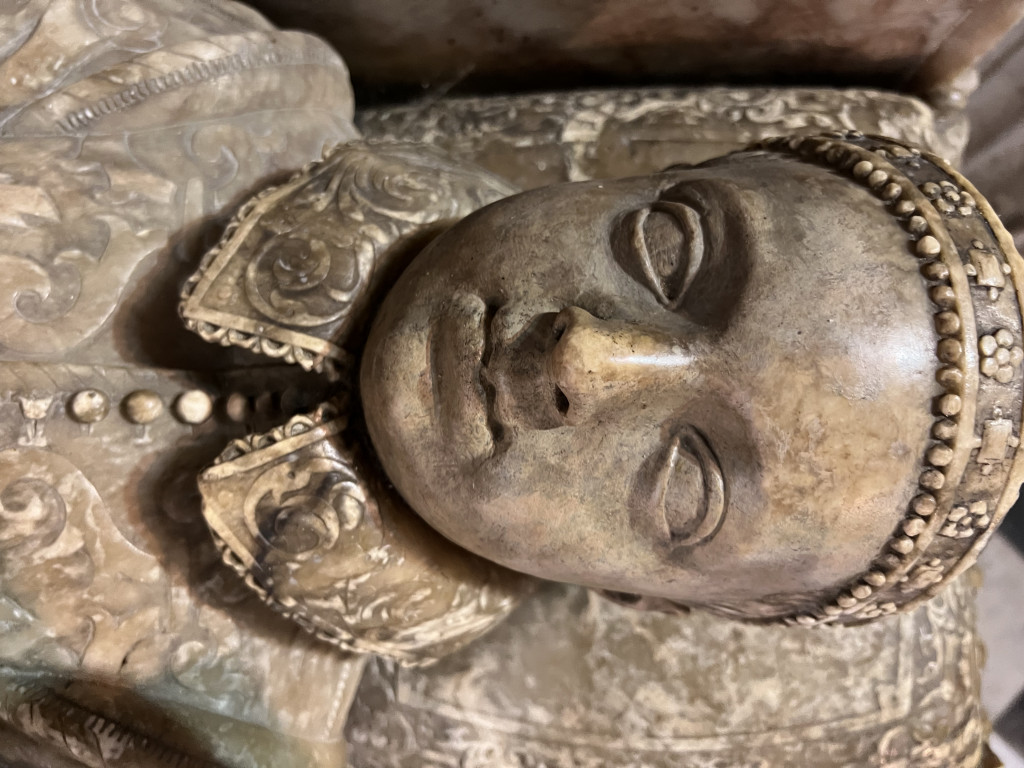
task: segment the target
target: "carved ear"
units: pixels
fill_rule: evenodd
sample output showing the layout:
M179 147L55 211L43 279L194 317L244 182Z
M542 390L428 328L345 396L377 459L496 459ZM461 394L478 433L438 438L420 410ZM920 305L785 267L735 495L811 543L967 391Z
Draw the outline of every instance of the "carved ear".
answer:
M205 515L225 559L270 606L322 639L347 650L384 654L408 665L425 665L459 648L500 623L532 587L534 579L507 570L454 546L426 525L359 457L357 449L343 444L344 419L334 417L326 405L314 414L295 418L273 432L234 442L199 479Z
M458 163L427 147L355 142L336 146L322 161L311 164L282 186L267 189L243 205L227 228L219 244L209 252L183 289L180 311L187 326L209 341L240 346L317 371L330 370L348 359L347 339L359 337L357 325L365 318L368 306L424 241L477 208L516 192L506 182L468 163Z

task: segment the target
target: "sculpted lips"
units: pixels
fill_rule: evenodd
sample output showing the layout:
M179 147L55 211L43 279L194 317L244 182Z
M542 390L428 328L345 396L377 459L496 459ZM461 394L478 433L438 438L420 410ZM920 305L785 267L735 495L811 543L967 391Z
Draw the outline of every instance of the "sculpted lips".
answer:
M430 344L431 376L436 421L448 445L464 461L476 461L488 457L494 451L494 438L488 425L487 398L481 378L482 360L486 346L487 305L477 296L461 292L454 295L435 322Z

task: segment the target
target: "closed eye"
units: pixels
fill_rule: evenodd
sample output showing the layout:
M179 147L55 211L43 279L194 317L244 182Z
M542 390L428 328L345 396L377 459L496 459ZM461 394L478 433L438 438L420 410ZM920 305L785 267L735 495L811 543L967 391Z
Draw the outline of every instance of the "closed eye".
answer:
M767 225L762 210L747 200L742 190L732 183L718 179L693 179L665 188L658 197L625 210L611 224L609 235L610 254L624 273L662 306L707 329L722 330L728 325L748 285L757 242L764 240L753 229Z
M662 304L671 309L677 308L700 270L705 254L705 241L700 214L689 205L673 201L660 201L650 206L633 211L623 222L634 259L644 282Z
M654 479L653 492L650 496L651 512L660 530L667 532L671 546L689 546L708 540L719 528L725 513L726 497L724 477L719 463L703 435L691 426L683 426L673 437Z

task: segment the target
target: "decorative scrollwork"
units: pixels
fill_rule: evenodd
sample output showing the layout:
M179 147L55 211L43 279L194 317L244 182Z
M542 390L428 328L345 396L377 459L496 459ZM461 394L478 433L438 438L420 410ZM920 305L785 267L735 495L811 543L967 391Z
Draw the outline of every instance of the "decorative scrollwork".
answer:
M282 186L266 190L244 204L183 290L181 310L187 326L210 342L240 346L320 372L350 358L344 350L348 334L358 322L381 277L403 253L404 245L437 228L516 191L498 178L468 164L455 162L426 148L353 142L337 146L320 162L309 165Z
M246 269L245 284L246 294L254 307L267 317L288 325L307 327L321 326L344 317L364 286L373 267L374 254L373 243L367 238L360 239L344 233L328 241L315 237L306 238L292 230L274 236L264 244Z
M415 224L419 224L432 218L440 219L458 214L461 207L458 200L458 189L453 189L452 178L445 178L427 163L416 163L402 153L394 154L385 150L379 153L357 155L340 178L339 188L348 192L350 200L340 199L341 207L351 206L355 210L369 209L383 216Z
M985 729L977 672L981 647L974 628L974 590L969 577L956 580L941 596L906 615L840 632L734 623L697 610L683 617L626 608L601 600L580 587L552 584L543 588L488 639L429 669L403 669L383 658L369 663L346 730L354 765L444 768L566 768L714 766L826 766L830 768L974 768L979 765ZM779 651L800 657L796 663L779 665ZM785 707L764 705L786 699Z
M59 491L49 482L40 477L17 477L0 491L0 552L7 552L8 556L14 555L17 550L27 549L40 550L52 545L60 536L67 524L67 506Z
M359 525L365 513L366 497L350 467L343 463L329 458L315 458L301 465L277 464L267 469L251 486L243 505L246 524L255 540L298 560L303 560L333 547L342 531L350 531Z
M223 559L264 602L317 637L344 649L382 654L412 665L426 664L461 647L502 621L532 587L532 581L452 546L424 524L357 459L357 451L344 445L344 419L331 419L329 407L295 418L274 431L234 442L199 479L205 515Z

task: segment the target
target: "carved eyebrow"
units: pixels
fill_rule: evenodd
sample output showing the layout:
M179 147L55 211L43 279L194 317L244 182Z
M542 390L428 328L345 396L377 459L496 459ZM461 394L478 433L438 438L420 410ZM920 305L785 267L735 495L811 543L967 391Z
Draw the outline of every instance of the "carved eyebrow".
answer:
M754 240L751 222L756 218L757 209L752 207L745 189L728 180L701 178L673 185L661 191L656 202L661 205L677 204L688 207L699 213L704 244L701 262L677 305L669 309L684 312L689 319L705 327L720 330L726 326L738 306L750 278L752 262L758 250L751 245ZM756 190L759 196L770 195L770 190Z

